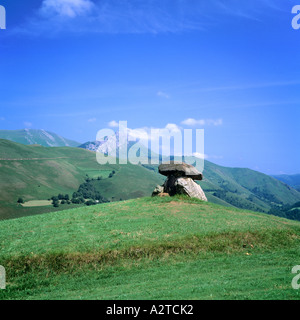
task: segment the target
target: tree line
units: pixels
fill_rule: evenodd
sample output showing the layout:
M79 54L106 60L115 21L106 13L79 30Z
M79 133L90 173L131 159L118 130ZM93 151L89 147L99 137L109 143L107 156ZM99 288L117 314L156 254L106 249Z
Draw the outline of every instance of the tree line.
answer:
M58 196L54 196L51 198L53 206L58 208L59 204L64 204L66 203L69 204L84 204L88 206L97 204L101 203L110 202L105 198L104 198L98 190L97 190L95 181L103 180L101 176L96 179L92 179L87 176L85 182L80 185L77 191L73 192L71 199L68 194L64 195L62 194L58 194ZM112 177L115 172L111 173Z

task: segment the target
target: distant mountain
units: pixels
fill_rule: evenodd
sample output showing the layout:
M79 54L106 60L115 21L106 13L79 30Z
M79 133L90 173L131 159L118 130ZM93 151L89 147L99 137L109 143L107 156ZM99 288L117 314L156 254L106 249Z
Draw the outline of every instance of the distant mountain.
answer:
M96 141L90 141L86 142L78 146L80 148L92 151L97 151L101 143Z
M204 172L204 179L201 185L203 189L209 197L212 196L216 197L228 203L237 207L251 210L268 212L271 208L278 207L285 205L292 205L300 200L300 192L270 176L264 174L247 168L232 168L219 166L208 161L205 161Z
M299 191L300 191L300 174L296 174L292 175L278 175L272 176L278 180L283 182Z
M300 200L300 193L292 187L283 183L272 177L256 171L244 168L232 168L220 166L205 160L204 173L204 180L199 183L203 189L209 201L223 205L264 212L268 212L274 208L280 208L285 205L292 205ZM117 151L119 146L118 133L111 141L97 142L99 141L87 142L79 147L92 151L96 151L104 153L109 152L117 145ZM158 170L158 166L148 164L143 166L147 169L157 174ZM143 151L150 159L150 151L146 147ZM128 149L132 146L130 140L127 144ZM189 163L191 163L191 157L189 157ZM175 158L171 156L171 159Z
M62 137L54 133L47 131L43 130L31 129L25 129L21 130L0 130L0 139L4 139L12 141L26 145L32 145L37 144L46 147L63 147L61 146L77 147L80 143Z
M96 152L97 151L103 153L112 153L116 148L117 155L118 157L118 151L120 147L119 138L119 132L117 131L114 136L113 136L109 139L104 140L106 141L89 141L85 143L78 146L80 148ZM131 141L127 141L127 148L129 149L136 142Z

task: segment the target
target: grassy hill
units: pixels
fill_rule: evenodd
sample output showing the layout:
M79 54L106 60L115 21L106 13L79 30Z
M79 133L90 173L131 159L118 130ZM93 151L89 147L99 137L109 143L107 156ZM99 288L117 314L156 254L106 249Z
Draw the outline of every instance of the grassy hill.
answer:
M244 168L231 168L219 166L206 160L204 170L204 180L201 185L208 196L216 196L224 201L241 208L258 211L267 212L273 207L289 204L293 204L299 201L300 197L300 192L272 177L256 171Z
M31 129L24 129L22 130L0 130L0 139L4 139L20 143L26 145L32 145L36 144L47 147L57 147L64 146L77 147L80 143L75 141L64 138L54 133L47 131L43 130Z
M277 179L283 182L299 191L300 191L300 174L291 175L287 175L283 174L284 175L277 175L273 177Z
M294 189L292 184L289 186L272 177L256 171L245 168L232 168L220 166L205 160L204 171L204 180L200 183L206 194L209 201L227 206L233 206L246 209L264 212L268 212L274 208L279 209L285 205L291 205L300 201L300 192ZM78 147L88 149L94 151L99 147L99 142L88 142ZM144 167L157 172L159 166L151 165L144 165ZM149 163L151 158L151 153L150 149L145 149L143 154L148 154ZM290 178L296 186L299 179L298 175ZM188 162L191 163L196 160L188 157ZM175 160L182 161L179 158L173 157ZM118 146L118 138L116 138L116 143ZM161 157L167 159L166 157L161 155ZM130 142L128 146L130 149Z
M299 291L292 289L291 282L294 276L291 272L292 267L299 264L300 223L260 213L225 207L192 199L174 197L176 198L146 198L117 202L10 220L0 221L0 264L6 268L7 276L7 290L0 290L0 299L210 299L300 299Z
M61 210L73 205L64 205L57 209L51 206L41 207L23 207L17 204L18 197L22 197L24 201L39 200L46 200L59 193L72 195L85 180L87 175L91 178L103 177L103 180L98 181L98 188L105 198L112 200L126 199L151 195L154 187L163 181L163 177L139 166L128 165L124 166L114 165L100 165L97 163L95 153L83 149L66 147L54 148L49 148L38 146L27 146L6 140L0 140L0 219L13 218L31 214L50 212L54 210ZM112 171L116 172L112 178L107 178Z
M209 201L218 204L226 206L232 206L245 209L264 212L268 212L271 208L276 207L280 208L284 205L291 205L300 201L300 192L272 177L256 171L245 168L232 168L220 166L205 160L204 171L203 170L204 179L199 183L203 189ZM150 170L157 170L157 166L144 166Z
M35 145L28 146L6 140L0 140L0 219L14 218L27 215L45 213L75 207L82 205L63 205L58 208L47 205L38 207L34 206L36 200L42 201L47 204L46 200L61 193L72 195L87 178L95 179L89 183L104 197L110 201L126 200L139 197L150 196L156 184L162 184L165 178L157 172L157 167L148 165L143 166L125 165L99 165L96 160L95 153L80 148L58 147L49 148ZM230 168L222 167L206 161L204 172L204 180L200 182L206 194L209 201L215 203L230 207L237 207L252 210L267 212L274 206L279 208L285 205L291 205L300 201L300 193L283 183L273 178L258 172L248 169ZM16 203L20 196L27 202L31 200L33 207L24 207ZM109 176L112 172L116 172L110 179ZM96 179L102 176L101 180Z

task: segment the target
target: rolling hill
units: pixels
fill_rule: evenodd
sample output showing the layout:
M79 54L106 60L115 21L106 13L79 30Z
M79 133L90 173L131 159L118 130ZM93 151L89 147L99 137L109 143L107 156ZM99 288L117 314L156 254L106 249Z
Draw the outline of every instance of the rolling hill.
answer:
M278 175L272 176L278 180L283 182L297 190L300 191L300 174L296 174L292 175Z
M220 166L206 160L205 161L203 174L204 176L203 180L199 183L203 189L209 201L218 204L226 206L232 206L245 209L264 212L268 212L272 208L280 208L285 205L291 205L299 201L300 197L300 192L274 178L259 172L245 168L232 168ZM157 171L158 166L144 165L147 169Z
M25 129L21 130L0 130L0 139L4 139L12 141L26 145L34 145L36 144L47 147L60 147L64 146L77 147L80 143L62 137L54 133L47 131L43 130L31 129Z
M204 180L201 185L207 195L209 201L220 204L258 211L267 212L272 209L279 209L285 205L292 205L300 200L300 192L295 190L299 185L299 175L289 176L279 176L271 177L252 170L239 168L228 168L216 165L205 160ZM130 167L128 172L125 170L118 170L118 179L107 180L93 183L96 189L110 199L125 199L149 195L142 192L132 191L132 186L128 186L127 190L122 191L123 185L122 181L127 180L127 183L135 184L132 179L126 179L125 175L132 175L135 170L142 170L138 167ZM37 143L44 146L63 145L69 145L78 146L78 143L64 139L55 134L47 132L43 130L26 130L15 131L0 131L0 135L8 135L12 138L22 143ZM93 141L79 145L79 148L94 151L99 150L104 153L113 147L107 143L101 143ZM157 174L157 166L148 165L143 168L150 169L152 177ZM119 136L117 131L116 136L113 142L118 148L119 142ZM159 182L163 179L159 176L154 178ZM20 154L25 154L29 151L23 149ZM139 176L135 176L136 182L139 185ZM133 142L127 141L129 148ZM150 151L146 150L146 152L150 158ZM59 183L57 189L61 190ZM146 192L151 192L149 187ZM278 180L287 184L279 183ZM41 153L39 157L44 157ZM111 171L115 169L110 168Z
M122 167L118 165L100 165L97 163L95 153L79 148L62 147L56 148L57 147L50 148L38 146L27 146L6 140L0 140L0 219L13 218L26 215L53 211L58 210L51 206L41 207L24 207L16 203L20 196L26 201L35 200L46 200L59 193L72 195L87 178L95 179L99 177L103 178L99 183L101 193L109 200L127 199L135 197L147 196L151 194L155 185L162 183L164 178L140 166L127 165ZM116 171L112 178L109 178L109 174ZM59 210L64 209L62 206Z
M300 300L299 291L292 288L291 283L294 276L291 272L292 268L299 263L300 223L260 213L225 207L184 197L164 198L143 198L69 210L11 220L0 221L0 262L7 270L7 285L5 290L0 290L0 299L103 299L107 300L152 299L214 300L219 299L260 299L271 300L291 299Z
M208 197L214 196L237 207L258 211L267 212L274 207L280 207L287 204L293 204L299 201L300 193L291 187L279 181L274 178L259 172L245 168L232 168L219 166L210 162L206 161L204 169L204 180L201 184Z
M20 196L26 201L46 200L61 193L72 195L88 177L93 188L110 201L116 201L147 196L150 196L156 184L162 184L165 178L157 173L157 166L145 165L141 166L131 165L99 165L96 160L95 153L81 148L59 147L48 148L34 145L27 146L6 140L0 140L0 219L14 218L27 215L50 212L54 210L62 210L79 205L65 205L55 209L51 205L24 207L16 203ZM271 177L249 169L231 168L222 167L206 161L204 172L204 180L199 183L204 190L209 201L226 206L231 206L258 211L267 212L275 206L290 205L300 201L300 193L283 183ZM110 177L111 172L115 173Z
M207 196L209 201L220 204L230 206L232 205L236 207L263 212L267 212L274 208L279 208L287 204L292 205L300 200L300 192L292 187L283 184L273 177L264 174L256 171L245 168L230 168L220 166L205 160L204 171L204 180L200 183ZM78 147L92 151L98 151L104 153L116 147L119 148L119 136L117 131L116 135L111 142L100 142L98 141L88 142ZM158 166L148 165L143 166L157 173ZM148 156L149 163L151 158L151 151L145 148L142 153ZM127 145L129 149L133 143L128 141ZM189 163L193 163L191 157L188 157ZM161 155L162 160L167 157ZM171 157L176 160L176 157Z

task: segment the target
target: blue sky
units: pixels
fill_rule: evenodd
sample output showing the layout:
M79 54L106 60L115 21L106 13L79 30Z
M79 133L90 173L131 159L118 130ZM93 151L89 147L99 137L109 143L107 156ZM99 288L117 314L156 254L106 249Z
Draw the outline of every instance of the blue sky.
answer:
M300 30L294 30L290 24L294 15L290 12L294 5L300 4L299 0L88 0L0 0L7 12L7 29L0 32L0 129L36 128L48 130L81 142L95 139L98 130L105 128L113 121L127 120L129 128L164 128L169 124L175 124L180 128L205 128L205 152L208 160L226 166L245 167L271 174L300 173L299 129L300 111Z

